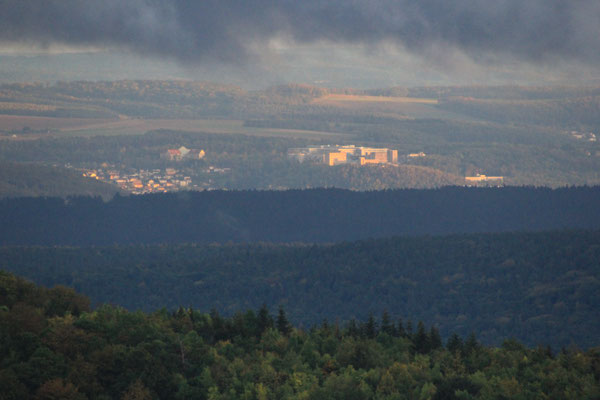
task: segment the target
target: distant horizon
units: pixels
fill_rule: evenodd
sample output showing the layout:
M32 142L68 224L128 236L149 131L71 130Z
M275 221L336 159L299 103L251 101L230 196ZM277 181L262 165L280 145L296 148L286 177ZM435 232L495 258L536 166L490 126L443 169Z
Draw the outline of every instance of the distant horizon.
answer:
M414 88L419 87L476 86L496 87L501 86L550 87L570 86L575 87L600 85L600 72L585 67L571 71L555 71L541 66L537 69L526 65L524 71L517 68L506 68L498 75L478 66L472 66L473 70L444 72L433 64L427 70L417 69L415 65L426 61L412 59L403 61L414 70L386 71L384 60L378 65L372 66L359 54L346 54L347 59L323 65L318 62L320 49L312 50L311 58L304 58L296 54L281 55L281 63L270 71L264 71L263 67L249 68L232 65L187 66L172 60L164 60L104 50L84 51L46 51L42 49L27 52L3 51L0 45L0 84L35 82L52 83L63 81L173 80L197 81L239 86L247 90L259 90L279 85L304 84L326 88L374 89L396 87ZM297 64L297 58L303 58L303 64Z

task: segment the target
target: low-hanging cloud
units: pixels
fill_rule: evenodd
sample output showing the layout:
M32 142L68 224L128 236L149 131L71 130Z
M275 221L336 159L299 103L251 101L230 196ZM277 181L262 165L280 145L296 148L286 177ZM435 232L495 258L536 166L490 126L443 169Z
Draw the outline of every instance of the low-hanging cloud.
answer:
M261 56L271 39L282 38L300 43L328 42L370 45L393 42L415 54L433 46L456 48L475 59L489 55L509 56L522 61L539 62L555 60L571 60L600 67L600 1L595 0L249 0L4 0L0 2L0 43L43 46L61 45L88 46L127 50L146 55L166 56L187 62L215 61L237 63Z

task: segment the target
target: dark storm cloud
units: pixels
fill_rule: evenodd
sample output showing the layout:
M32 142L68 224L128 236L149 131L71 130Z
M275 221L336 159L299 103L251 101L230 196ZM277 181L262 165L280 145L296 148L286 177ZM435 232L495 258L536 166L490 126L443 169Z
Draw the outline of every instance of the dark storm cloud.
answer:
M271 38L284 37L297 42L308 43L324 40L344 43L377 44L383 42L395 42L418 54L422 49L435 45L457 48L476 58L485 54L506 55L528 61L570 59L600 66L600 1L594 0L281 0L110 0L95 1L75 0L1 0L0 5L0 42L43 45L62 44L127 49L137 53L171 56L184 61L216 60L234 62L260 55L262 46Z

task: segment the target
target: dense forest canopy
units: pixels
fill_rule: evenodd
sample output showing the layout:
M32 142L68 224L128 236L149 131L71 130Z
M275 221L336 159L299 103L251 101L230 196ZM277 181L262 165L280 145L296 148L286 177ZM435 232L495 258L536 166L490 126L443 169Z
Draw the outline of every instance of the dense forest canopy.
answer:
M515 337L529 345L545 344L554 347L577 345L585 348L600 345L597 333L600 328L600 235L599 231L563 231L559 232L454 235L383 239L327 245L273 244L147 245L99 247L0 247L0 267L49 286L58 284L72 286L90 296L94 304L107 303L148 311L163 307L173 310L181 306L207 310L213 308L226 315L248 308L258 308L264 302L272 308L284 305L292 322L308 327L324 319L347 321L353 318L366 319L369 314L387 310L395 318L414 318L437 326L445 339L454 331L464 336L474 331L485 344L499 344L504 338Z
M384 311L379 319L373 316L363 321L351 321L344 325L325 321L309 330L300 330L290 324L282 307L274 317L265 306L255 311L240 311L226 319L213 310L209 313L190 308L169 312L163 309L152 313L130 312L116 306L102 306L92 311L85 297L66 287L43 288L0 270L0 383L3 398L129 399L150 398L173 399L445 399L559 398L564 399L595 399L600 395L600 354L596 348L586 351L567 349L558 352L547 347L528 348L511 338L497 348L481 346L474 334L464 338L454 334L444 343L435 327L394 320Z

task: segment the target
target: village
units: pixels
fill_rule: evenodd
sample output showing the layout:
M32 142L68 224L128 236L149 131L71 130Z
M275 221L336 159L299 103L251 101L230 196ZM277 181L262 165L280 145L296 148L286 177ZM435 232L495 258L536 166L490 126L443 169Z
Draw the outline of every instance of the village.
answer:
M199 172L209 176L217 174L225 174L231 171L229 168L222 168L210 166L199 171L194 171L188 168L179 170L174 168L156 169L131 169L126 171L120 170L113 165L105 165L101 168L84 170L82 175L89 178L96 179L100 181L117 185L120 189L133 194L162 193L189 190L210 190L214 188L211 186L212 180L209 178L205 180L194 179L195 173Z
M93 169L84 171L83 176L96 179L104 182L116 184L120 189L134 194L157 193L184 190L199 190L198 185L193 184L190 176L186 176L181 172L173 168L146 170L142 169L130 172L124 172L119 170L112 165L109 165L104 168Z
M182 164L179 168L172 167L148 169L120 168L114 165L103 163L100 168L90 169L83 169L82 176L95 179L103 182L115 184L122 190L134 194L161 193L188 190L210 190L212 179L198 179L199 174L206 176L217 174L223 174L229 172L230 168L221 168L210 165L199 170L194 169ZM192 149L182 146L177 149L168 149L160 154L160 158L174 163L194 159L202 159L205 155L205 151Z

